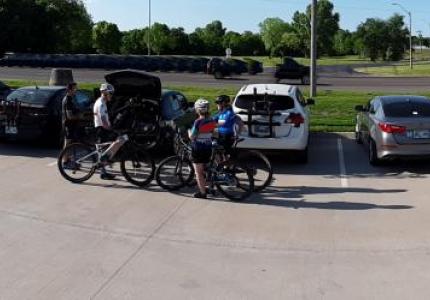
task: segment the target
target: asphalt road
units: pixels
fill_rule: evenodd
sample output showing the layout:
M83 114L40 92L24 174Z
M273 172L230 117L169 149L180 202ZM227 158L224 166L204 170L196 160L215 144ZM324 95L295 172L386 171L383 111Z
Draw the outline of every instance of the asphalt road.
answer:
M349 72L341 68L337 68L332 70L324 68L319 78L319 89L324 90L346 90L369 91L394 92L416 92L429 91L430 85L430 77L424 78L405 78L399 77L391 78L362 76L363 74ZM254 83L274 83L273 74L269 68L266 73L256 75L256 76L245 75L227 79L220 80L216 80L211 76L199 73L195 74L187 73L153 73L154 75L159 76L162 81L163 85L176 86L185 86L222 87L234 87L239 88L244 85ZM0 67L0 80L13 79L43 81L49 81L50 69L26 68L16 68ZM76 82L85 82L98 83L104 81L104 75L112 71L104 70L95 70L77 69L73 71ZM282 83L301 84L299 80L289 80Z
M60 177L55 166L56 150L18 144L0 144L0 299L411 299L427 299L430 292L430 204L428 194L430 168L428 163L394 163L378 168L370 167L366 160L366 152L350 138L334 134L312 136L309 165L296 165L284 155L271 156L276 172L274 185L266 193L254 196L246 203L232 203L219 198L204 200L191 198L192 189L179 194L166 193L153 185L145 190L135 189L124 181L102 182L96 177L82 185L72 185Z

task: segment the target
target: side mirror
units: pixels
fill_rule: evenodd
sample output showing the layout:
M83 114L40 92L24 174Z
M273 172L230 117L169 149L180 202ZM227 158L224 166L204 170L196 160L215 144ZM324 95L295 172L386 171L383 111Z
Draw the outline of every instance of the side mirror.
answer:
M307 105L315 105L315 100L310 98L311 99L307 99L306 104Z
M355 110L358 112L364 112L365 110L363 105L357 105L356 107L355 105Z

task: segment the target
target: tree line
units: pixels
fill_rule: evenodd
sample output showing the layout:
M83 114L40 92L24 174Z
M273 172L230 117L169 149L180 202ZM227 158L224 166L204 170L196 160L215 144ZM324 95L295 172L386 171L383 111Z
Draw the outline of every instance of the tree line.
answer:
M1 0L0 5L0 54L7 51L37 53L94 53L117 54L147 54L149 46L152 53L160 55L178 54L183 55L225 55L225 48L231 48L234 55L244 56L259 55L282 56L308 56L310 50L311 16L310 6L303 12L296 11L290 23L278 18L268 18L259 24L260 32L256 33L248 31L241 33L227 30L220 21L214 21L201 28L197 28L191 33L186 33L183 27L169 28L166 24L156 23L149 27L121 32L116 24L105 21L94 23L82 0ZM317 5L318 35L318 55L340 56L345 55L358 55L372 59L397 60L402 58L409 46L409 32L402 16L396 14L387 20L376 18L369 18L358 26L357 30L353 32L341 29L339 25L340 15L334 11L334 5L328 0L320 0ZM430 47L430 38L414 37L414 42Z

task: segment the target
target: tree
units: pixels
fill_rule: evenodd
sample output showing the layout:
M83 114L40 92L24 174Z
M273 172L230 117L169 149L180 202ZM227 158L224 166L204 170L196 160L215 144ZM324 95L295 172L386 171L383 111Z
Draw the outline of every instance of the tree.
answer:
M184 28L180 27L178 28L173 28L170 30L169 39L169 53L172 54L188 54L190 51L190 45L188 36L185 32Z
M118 53L120 52L122 35L118 28L116 24L105 22L107 21L102 21L98 23L93 27L93 46L98 53L109 54Z
M147 52L147 42L145 39L147 28L143 29L136 29L125 32L122 33L122 44L121 53L126 54L136 54L134 55L142 54L146 54Z
M388 48L387 51L388 51L387 55L388 59L394 61L398 61L402 59L404 55L406 46L409 42L408 39L409 31L405 28L404 17L400 15L396 14L387 20L386 24L388 37L387 35L388 42L387 44Z
M196 28L194 33L198 35L199 39L203 42L204 48L204 54L211 55L223 55L224 53L223 42L224 36L226 32L226 28L224 28L222 22L217 20L211 23L207 24L205 28Z
M335 54L339 56L356 54L355 50L354 49L354 43L353 34L347 30L344 30L340 29L336 34L334 38L334 48Z
M158 23L154 23L151 28L150 31L150 42L151 50L157 54L157 55L164 54L169 51L170 30L168 26L165 24Z
M339 29L339 24L340 16L338 13L334 13L334 6L329 0L320 0L317 4L317 34L318 38L317 43L318 51L318 55L332 55L335 53L334 48L334 38ZM292 27L295 33L302 42L302 47L304 47L306 56L310 51L310 38L311 26L310 22L311 18L311 5L308 5L305 13L296 12L293 17Z
M0 37L0 52L8 51L21 52L41 52L47 53L58 52L62 53L71 52L88 52L91 48L91 39L92 21L82 1L78 0L2 0L0 3L0 27L2 30Z
M363 44L364 48L365 55L374 61L380 58L386 59L386 52L388 48L387 37L387 28L385 23L382 19L369 18L363 23L358 26L357 33Z
M255 34L249 31L245 31L241 36L241 40L240 55L264 55L265 53L265 46L259 34Z
M270 56L277 55L279 50L283 34L289 30L289 25L279 18L266 18L263 22L259 24L260 30L260 34L266 50L268 51Z

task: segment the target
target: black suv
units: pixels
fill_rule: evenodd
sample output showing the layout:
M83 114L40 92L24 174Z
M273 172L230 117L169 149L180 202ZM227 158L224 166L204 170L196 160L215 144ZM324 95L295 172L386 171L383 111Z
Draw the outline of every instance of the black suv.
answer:
M309 84L310 80L310 68L307 66L301 65L293 59L288 57L284 59L283 64L276 65L275 78L278 83L283 79L300 79L303 84Z

